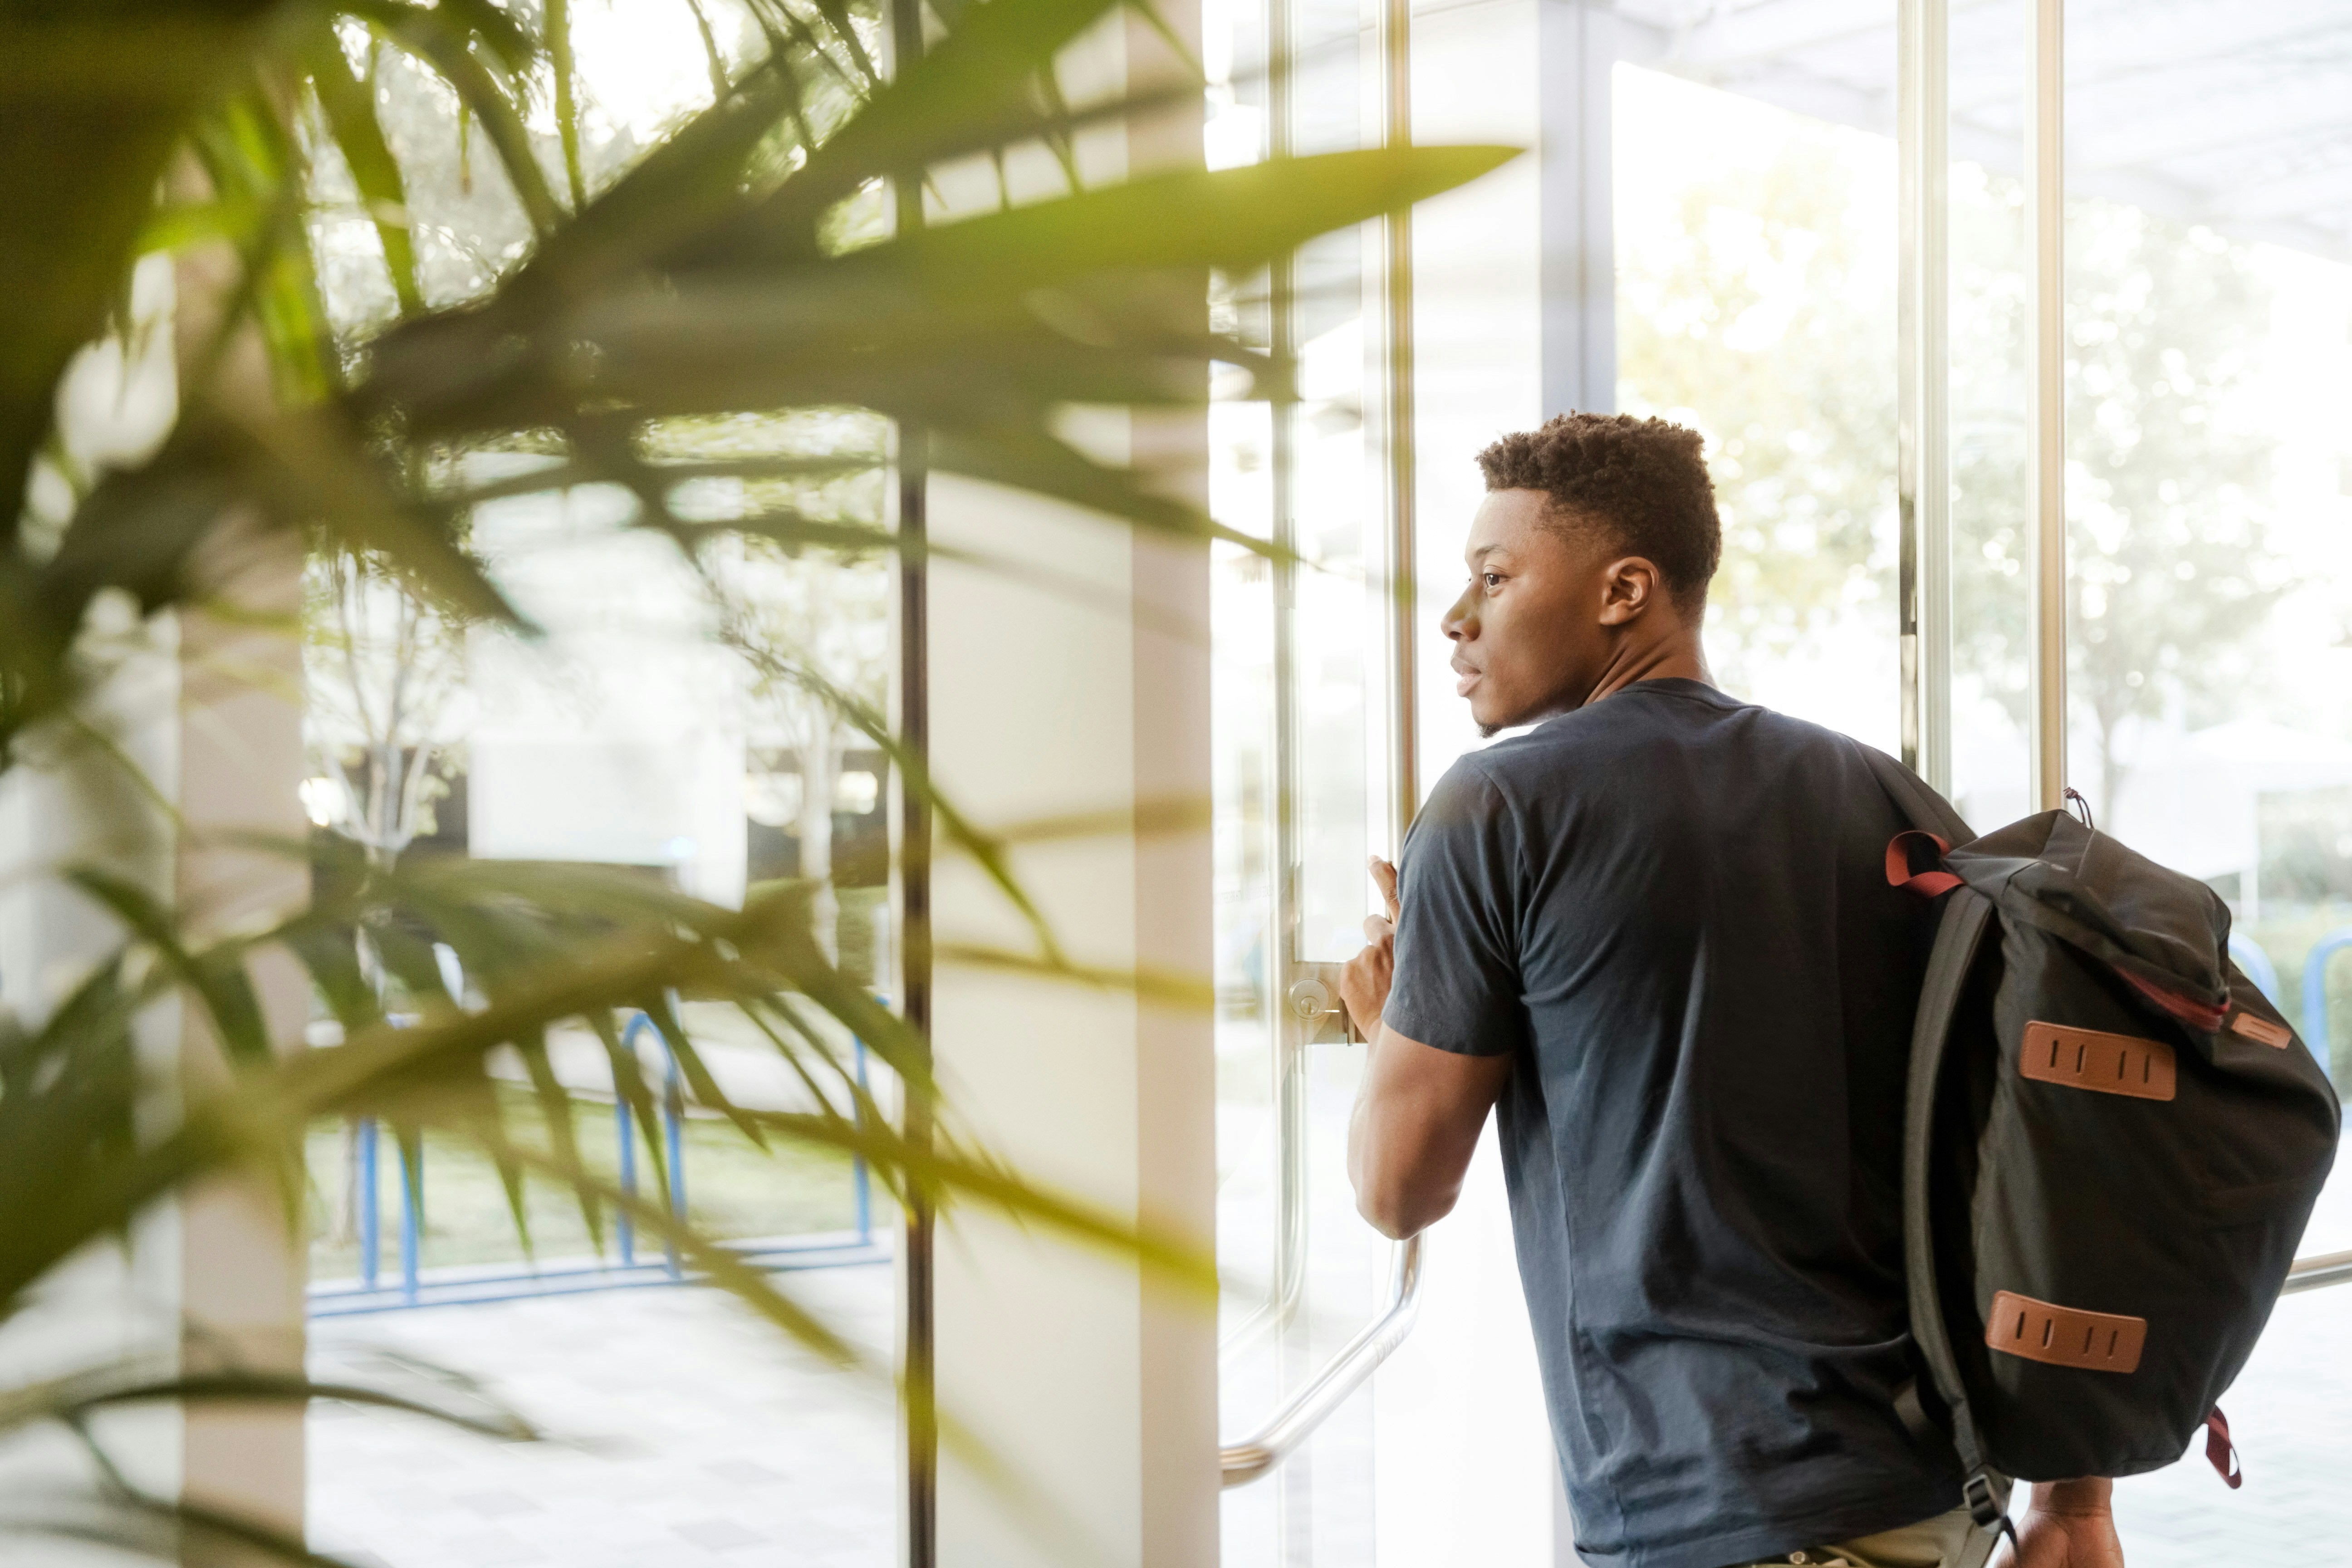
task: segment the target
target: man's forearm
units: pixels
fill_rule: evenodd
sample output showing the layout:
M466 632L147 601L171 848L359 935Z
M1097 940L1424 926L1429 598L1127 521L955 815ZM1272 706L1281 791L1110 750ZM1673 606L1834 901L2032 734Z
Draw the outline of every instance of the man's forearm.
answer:
M1364 1170L1370 1093L1374 1081L1373 1066L1383 1028L1377 1020L1366 1033L1365 1043L1366 1057L1358 1093L1352 1104L1348 1131L1346 1152L1346 1169L1351 1190L1360 1194L1364 1189Z

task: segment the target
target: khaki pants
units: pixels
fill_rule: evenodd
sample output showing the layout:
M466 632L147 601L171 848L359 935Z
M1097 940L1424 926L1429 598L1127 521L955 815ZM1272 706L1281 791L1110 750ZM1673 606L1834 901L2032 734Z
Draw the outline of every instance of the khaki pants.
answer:
M1983 1568L1998 1536L1975 1525L1964 1507L1906 1527L1832 1545L1789 1553L1766 1564L1740 1565L1744 1568L1775 1568L1781 1564L1849 1565L1853 1568Z

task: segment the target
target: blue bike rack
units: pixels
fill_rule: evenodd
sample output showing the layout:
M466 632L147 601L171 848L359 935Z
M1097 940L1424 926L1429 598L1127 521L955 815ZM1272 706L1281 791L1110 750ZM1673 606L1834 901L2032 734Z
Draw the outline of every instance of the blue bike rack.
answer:
M861 1246L871 1246L872 1236L870 1183L866 1161L862 1152L853 1153L853 1179L856 1233ZM861 1097L856 1110L859 1131L864 1131L865 1108L863 1097L868 1089L866 1051L861 1038L854 1041L856 1079Z
M424 1177L421 1142L413 1153L395 1140L395 1162L401 1186L398 1281L388 1289L381 1275L380 1127L373 1117L355 1119L358 1278L354 1286L332 1286L310 1292L310 1316L334 1316L422 1306L471 1303L682 1281L688 1278L674 1245L666 1241L660 1265L637 1263L635 1226L627 1214L616 1215L617 1267L601 1261L516 1271L508 1268L422 1270L420 1258ZM870 1172L862 1154L852 1154L856 1230L736 1247L745 1261L768 1270L834 1267L882 1261L874 1238ZM631 1015L621 1037L624 1049L634 1049L640 1034L650 1030L663 1059L662 1152L671 1211L682 1222L688 1215L683 1074L652 1018L642 1011ZM633 1198L639 1188L635 1121L629 1100L615 1093L615 1131L619 1186ZM855 1040L854 1075L861 1095L857 1119L864 1124L863 1093L869 1088L866 1048Z
M359 1261L362 1289L372 1292L378 1288L380 1243L380 1219L377 1201L377 1125L373 1118L362 1118L356 1123L358 1182L362 1198L358 1218L359 1242Z
M402 1180L402 1220L400 1240L401 1276L401 1296L404 1305L415 1305L419 1298L419 1279L423 1183L423 1147L421 1131L415 1142L413 1154L409 1143L398 1143L399 1163Z
M648 1016L640 1010L632 1016L621 1037L624 1054L632 1051L640 1034L651 1031L664 1065L662 1108L666 1169L671 1213L681 1223L688 1217L684 1163L682 1078L673 1052ZM620 1151L620 1184L625 1194L634 1199L636 1190L633 1114L629 1101L616 1093L616 1117ZM618 1217L618 1233L625 1268L635 1265L634 1227L625 1213ZM673 1279L683 1277L675 1244L665 1241L666 1269Z
M2321 937L2305 958L2303 976L2305 1039L2324 1069L2333 1080L2333 1036L2330 1024L2326 981L2329 961L2336 952L2352 945L2352 926L2341 927Z
M2274 1006L2280 1001L2280 988L2275 968L2265 951L2242 934L2233 931L2227 942L2229 953Z

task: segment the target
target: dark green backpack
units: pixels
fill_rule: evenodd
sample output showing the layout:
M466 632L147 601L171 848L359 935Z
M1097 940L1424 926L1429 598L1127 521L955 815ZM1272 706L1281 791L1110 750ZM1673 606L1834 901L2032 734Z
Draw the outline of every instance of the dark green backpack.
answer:
M1925 1375L1915 1412L1949 1438L1967 1478L1967 1500L1981 1524L2007 1526L1995 1479L2134 1475L2175 1462L2202 1429L2215 1467L2236 1486L2227 1427L2216 1406L2261 1336L2335 1156L2341 1110L2326 1075L2286 1022L2228 957L2230 911L2210 887L2153 863L2063 811L2046 811L1980 837L1907 768L1872 752L1883 784L1916 828L1888 847L1888 878L1940 903L1911 1047L1905 1144L1905 1230L1913 1334Z

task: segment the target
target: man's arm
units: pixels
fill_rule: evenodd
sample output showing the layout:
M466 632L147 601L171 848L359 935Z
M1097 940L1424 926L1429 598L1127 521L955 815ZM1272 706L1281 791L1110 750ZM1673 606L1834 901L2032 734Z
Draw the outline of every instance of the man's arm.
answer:
M1367 946L1341 973L1341 998L1371 1052L1349 1131L1348 1168L1361 1215L1378 1230L1397 1240L1412 1236L1452 1211L1486 1120L1509 1074L1510 1058L1465 1056L1431 1047L1387 1029L1381 1020L1393 973L1396 871L1387 862L1375 859L1372 871L1388 904L1389 917L1366 920Z

